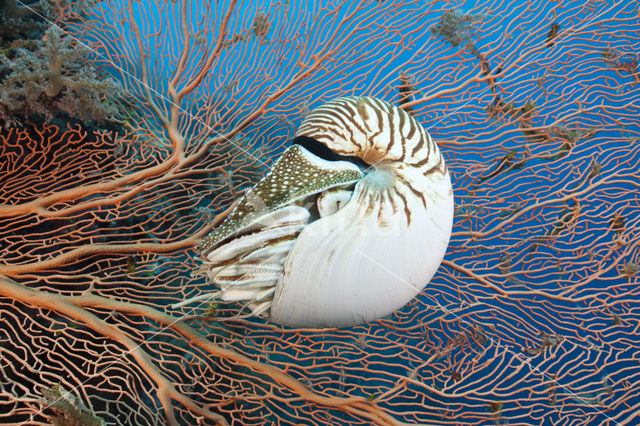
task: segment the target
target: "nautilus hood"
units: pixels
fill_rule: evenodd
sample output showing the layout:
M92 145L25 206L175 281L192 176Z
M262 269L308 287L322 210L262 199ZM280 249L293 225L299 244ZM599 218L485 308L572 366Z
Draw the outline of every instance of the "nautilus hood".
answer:
M290 203L303 199L313 194L336 187L352 184L360 180L363 176L362 170L354 164L347 161L331 161L325 160L312 153L301 145L293 143L275 163L272 168L264 178L244 195L228 217L197 246L196 250L205 257L222 242L229 238L251 230L264 225L261 221L271 213Z

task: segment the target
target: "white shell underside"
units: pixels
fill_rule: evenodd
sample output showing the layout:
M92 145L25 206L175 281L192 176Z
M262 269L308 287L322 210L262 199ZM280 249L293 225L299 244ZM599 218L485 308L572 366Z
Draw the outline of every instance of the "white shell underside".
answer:
M420 200L405 193L412 220L407 220L400 198L395 198L388 192L385 197L366 188L367 178L375 178L372 173L357 185L351 200L339 211L307 226L298 237L284 265L284 275L278 283L270 313L272 321L295 327L339 327L363 323L386 316L400 308L420 292L435 273L444 255L448 243L452 220L453 196L430 199L428 212Z

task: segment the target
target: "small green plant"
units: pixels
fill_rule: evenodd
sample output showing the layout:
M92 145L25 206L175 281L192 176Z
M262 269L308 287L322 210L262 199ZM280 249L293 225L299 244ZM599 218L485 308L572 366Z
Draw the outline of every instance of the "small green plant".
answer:
M49 416L49 420L53 426L104 426L106 423L83 404L81 400L70 392L64 390L59 383L43 392L43 396L41 403L45 409L51 410L54 414Z
M216 317L219 311L219 305L217 302L213 302L208 305L207 315L209 318L213 318Z
M485 18L485 15L479 14L463 13L456 9L452 9L445 12L442 17L440 24L434 26L430 29L433 34L442 37L454 46L458 46L464 42L468 42L471 38L471 30L470 26L475 22Z

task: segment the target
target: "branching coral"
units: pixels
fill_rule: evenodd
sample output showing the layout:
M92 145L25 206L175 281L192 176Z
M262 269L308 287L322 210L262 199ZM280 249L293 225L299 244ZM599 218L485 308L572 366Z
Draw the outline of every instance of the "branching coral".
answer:
M24 5L24 3L19 4L14 0L0 0L0 13L3 19L10 19L23 18L32 15L38 11L42 10L42 6L39 2L32 4Z
M20 4L14 0L0 0L0 47L6 49L11 42L21 40L25 38L31 39L40 37L47 26L39 14L48 7L39 2L27 4L20 2Z
M99 76L97 70L86 60L90 50L76 43L70 36L63 36L57 27L52 26L46 32L42 40L34 42L35 48L31 50L21 47L11 50L15 53L12 58L0 54L0 119L9 125L18 123L31 114L38 114L50 119L63 112L73 118L98 121L106 120L118 111L113 100L119 92L119 86L115 80L107 76Z

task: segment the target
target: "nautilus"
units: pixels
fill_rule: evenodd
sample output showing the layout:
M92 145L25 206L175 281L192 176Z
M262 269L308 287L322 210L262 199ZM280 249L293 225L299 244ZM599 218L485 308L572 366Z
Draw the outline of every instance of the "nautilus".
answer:
M330 101L314 110L304 119L289 146L262 180L244 194L227 218L195 247L203 262L203 271L218 290L194 298L187 302L212 298L238 302L246 312L289 327L342 327L355 325L384 317L399 309L422 291L432 278L444 257L451 233L453 217L453 194L450 176L438 146L417 120L405 111L379 99L364 97L342 97Z

